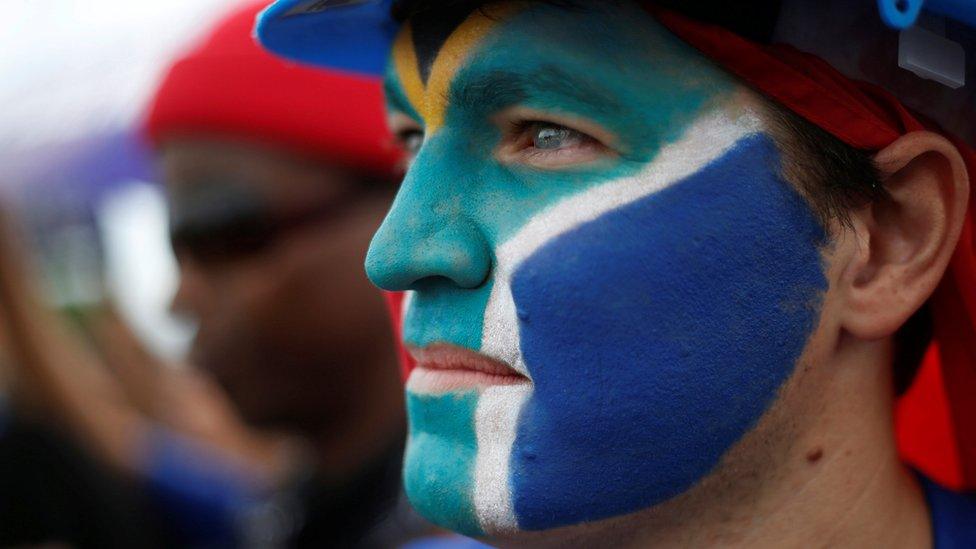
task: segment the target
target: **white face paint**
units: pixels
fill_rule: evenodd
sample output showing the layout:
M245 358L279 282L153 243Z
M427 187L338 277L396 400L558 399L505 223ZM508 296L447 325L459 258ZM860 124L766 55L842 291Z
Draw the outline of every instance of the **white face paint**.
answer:
M531 380L531 369L525 362L519 345L519 320L511 288L511 278L526 258L530 257L544 245L575 229L608 213L659 192L697 172L729 152L741 139L764 130L759 115L749 110L739 110L734 115L725 109L717 109L703 115L688 128L684 137L662 149L658 157L635 175L613 180L571 196L534 215L519 231L496 250L497 264L494 271L494 282L485 312L481 353L508 365ZM487 534L509 534L518 530L518 520L513 509L510 466L520 412L533 391L530 383L476 387L479 395L475 415L477 450L474 467L473 507L480 527ZM435 395L449 392L424 369L415 369L408 380L407 391L417 395ZM416 292L408 291L404 303L403 315L405 323L410 318L408 313Z
M449 36L424 80L409 27L398 41L389 85L391 106L426 132L390 213L371 245L366 268L375 283L389 290L410 290L402 335L419 362L407 385L411 435L405 466L406 491L417 509L437 524L473 536L552 528L631 513L680 494L710 471L722 454L754 425L794 366L809 332L823 278L817 240L823 236L807 204L779 176L779 156L742 88L660 27L641 9L630 4L583 13L539 5L509 19L468 20Z

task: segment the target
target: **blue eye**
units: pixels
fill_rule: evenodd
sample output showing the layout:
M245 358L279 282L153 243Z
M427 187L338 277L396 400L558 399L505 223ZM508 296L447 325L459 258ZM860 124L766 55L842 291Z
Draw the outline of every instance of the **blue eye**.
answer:
M520 165L540 169L557 169L592 163L601 159L616 156L616 152L589 134L574 128L575 124L571 119L566 126L558 122L535 116L546 116L532 111L515 109L503 112L496 117L495 121L502 131L502 136L494 154L498 160L507 165ZM598 126L581 119L576 121L581 126L588 126L600 131Z
M558 150L570 146L578 145L582 140L582 134L574 130L561 126L550 124L536 123L531 132L533 147L540 150Z

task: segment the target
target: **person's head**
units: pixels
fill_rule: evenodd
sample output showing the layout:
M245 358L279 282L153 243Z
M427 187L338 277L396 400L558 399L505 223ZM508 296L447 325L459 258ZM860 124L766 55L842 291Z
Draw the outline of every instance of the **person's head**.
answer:
M830 444L852 433L875 435L866 445L889 451L895 355L909 374L928 342L924 305L943 277L962 227L969 194L966 167L958 149L934 132L913 131L872 153L860 151L760 95L681 39L637 1L396 2L403 25L396 37L385 80L391 127L413 156L399 193L366 258L367 273L384 290L406 291L402 336L418 362L408 381L409 442L405 466L406 491L417 508L434 522L465 534L524 539L525 530L627 528L604 520L629 515L648 523L671 521L666 506L695 521L708 507L720 514L756 501L756 492L786 475L812 444L811 468ZM286 31L294 33L296 58L320 58L297 14L326 12L336 6L279 2L261 37L270 48L287 50Z
M411 432L405 468L406 489L417 507L434 521L469 535L501 534L574 525L654 508L729 470L727 490L776 473L787 450L819 421L819 413L871 378L871 391L856 398L890 403L890 371L899 330L926 302L945 272L963 221L969 185L959 152L933 132L909 134L874 156L861 153L765 100L669 32L635 1L605 2L460 3L454 8L411 12L395 43L386 84L392 130L414 149L410 167L391 211L371 244L366 267L372 281L386 290L408 290L403 336L419 362L407 385ZM901 336L906 345L925 348L924 333Z
M390 203L389 182L264 145L229 142L218 138L180 138L169 141L161 148L161 163L169 197L173 244L180 268L180 284L172 306L176 311L193 317L198 324L191 355L192 362L214 375L245 419L262 426L316 431L331 426L363 405L390 406L382 400L398 400L386 390L397 381L382 299L362 274L361 265L369 239Z
M398 157L384 128L379 81L294 66L264 53L251 39L250 28L258 6L253 4L221 22L202 45L174 65L160 86L147 127L156 145L169 200L173 244L182 275L173 308L198 322L191 361L214 375L244 417L257 425L313 432L337 428L345 418L363 416L363 410L394 410L399 401L398 382L382 299L363 274L361 265L370 236L381 220L394 191Z

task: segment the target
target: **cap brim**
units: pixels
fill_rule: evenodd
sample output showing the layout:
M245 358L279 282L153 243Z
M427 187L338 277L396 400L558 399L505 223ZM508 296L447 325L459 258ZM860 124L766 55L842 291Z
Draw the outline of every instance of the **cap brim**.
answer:
M391 17L391 0L278 0L258 15L255 30L256 37L266 49L280 56L300 62L341 70L371 75L382 75L386 67L388 55L399 25Z

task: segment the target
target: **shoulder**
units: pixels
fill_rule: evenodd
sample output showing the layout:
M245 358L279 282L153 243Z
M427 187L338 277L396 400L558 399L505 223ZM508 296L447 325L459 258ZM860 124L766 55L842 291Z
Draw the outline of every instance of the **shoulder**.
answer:
M958 549L976 547L976 493L957 492L945 488L926 478L920 476L930 510L932 521L934 549Z

